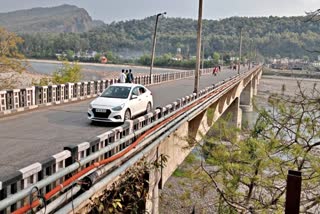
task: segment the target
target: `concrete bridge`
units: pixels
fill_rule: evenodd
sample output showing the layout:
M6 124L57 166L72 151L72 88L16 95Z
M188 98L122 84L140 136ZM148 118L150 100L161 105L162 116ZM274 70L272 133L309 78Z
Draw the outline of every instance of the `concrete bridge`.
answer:
M102 187L106 187L116 180L119 175L144 156L151 162L165 154L169 156L168 166L159 171L151 172L149 176L149 195L147 201L147 210L152 213L157 213L158 207L158 188L162 186L176 168L191 151L183 149L187 144L180 137L194 137L199 139L199 132L206 133L214 122L222 115L231 112L233 116L232 120L236 125L241 126L241 111L239 107L249 111L252 109L252 97L257 91L257 85L261 75L261 68L257 67L240 75L236 75L235 71L226 70L215 76L210 76L211 70L204 71L201 80L201 91L198 96L192 94L185 96L192 91L193 78L175 79L168 76L159 78L169 83L149 87L154 95L156 106L164 106L144 116L127 122L123 126L111 128L90 126L83 115L89 102L80 102L65 106L44 108L24 114L1 119L0 126L0 140L5 143L0 149L9 156L0 158L6 161L0 169L1 178L0 179L0 209L2 213L9 213L21 207L28 205L28 196L33 187L37 186L46 197L65 197L65 193L61 193L59 188L67 188L70 184L70 172L76 173L76 179L86 176L101 165L96 163L90 168L93 162L97 162L119 156L117 160L105 166L101 171L108 172L104 179L78 198L73 202L79 210L84 211L87 199L93 195L98 195ZM92 93L89 97L94 95L100 86L93 83L85 91ZM135 142L141 136L161 123L161 129L155 129L138 143ZM71 204L67 204L59 212L66 213L72 210ZM74 96L77 87L68 87L69 98ZM27 146L22 150L11 150L12 145L21 148L22 144ZM76 144L93 136L97 135L87 142ZM10 175L4 177L1 170ZM64 151L57 153L63 145ZM12 91L14 101L16 92ZM184 77L193 77L191 73ZM78 90L79 94L84 96L82 91ZM40 160L46 160L41 162L31 163ZM39 124L31 121L38 120ZM163 105L175 101L167 106ZM13 135L19 132L19 136ZM50 159L44 159L51 155ZM28 95L27 89L24 94ZM56 206L53 202L52 207Z

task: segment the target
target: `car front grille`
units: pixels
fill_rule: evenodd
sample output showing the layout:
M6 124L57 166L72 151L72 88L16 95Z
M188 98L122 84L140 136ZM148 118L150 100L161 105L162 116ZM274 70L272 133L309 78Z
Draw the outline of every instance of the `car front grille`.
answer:
M111 113L111 112L108 108L105 113L100 112L96 112L96 109L93 109L92 111L94 115L94 117L99 118L108 118Z

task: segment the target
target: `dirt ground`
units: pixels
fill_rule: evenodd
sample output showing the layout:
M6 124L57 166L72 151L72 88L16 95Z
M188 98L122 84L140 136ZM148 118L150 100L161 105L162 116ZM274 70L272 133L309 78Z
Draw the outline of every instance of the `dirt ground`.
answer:
M298 87L297 82L301 82L301 86L306 90L312 90L314 86L315 83L318 90L320 87L320 79L316 79L296 78L287 77L273 76L262 76L262 78L258 87L258 95L263 94L277 93L281 93L282 87L284 85L285 85L285 89L284 94L289 95L293 95L298 92Z
M163 190L161 190L160 198L159 211L162 214L185 214L192 213L194 208L195 213L218 213L215 211L216 207L213 200L212 200L216 194L212 184L209 183L205 186L196 179L196 175L192 180L189 176L184 175L184 173L175 173L167 181ZM282 93L282 88L285 88L284 94L291 96L298 92L297 81L301 81L302 88L305 90L311 90L314 86L320 91L320 79L307 79L273 76L263 76L258 86L258 94L255 98L258 104L265 104L268 97L273 93ZM178 172L184 171L189 171L191 167L196 167L191 170L195 171L200 164L197 162L189 163L191 162L184 161L179 168ZM204 198L200 196L199 191L194 191L194 189L200 190L201 188L205 190Z

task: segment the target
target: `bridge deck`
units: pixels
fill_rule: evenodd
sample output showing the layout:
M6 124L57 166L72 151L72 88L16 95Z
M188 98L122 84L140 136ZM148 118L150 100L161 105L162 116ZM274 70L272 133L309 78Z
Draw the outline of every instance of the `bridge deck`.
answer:
M96 136L114 127L101 124L93 126L88 120L86 114L88 103L92 100L87 100L81 102L58 106L54 106L22 114L0 119L0 180L10 174L32 163L45 160L52 155L62 151L63 147L68 145L77 144L87 141ZM163 106L172 102L179 98L192 93L194 82L194 78L190 78L147 87L152 91L154 98L154 107ZM232 71L225 69L216 76L208 75L200 77L200 89L204 88L236 74L236 71Z

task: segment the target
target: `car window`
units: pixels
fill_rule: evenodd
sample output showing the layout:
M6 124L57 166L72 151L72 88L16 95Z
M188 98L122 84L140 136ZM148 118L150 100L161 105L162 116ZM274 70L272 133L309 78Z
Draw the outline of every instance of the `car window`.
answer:
M132 96L133 95L139 96L139 87L135 87L132 92Z
M101 97L112 98L117 98L124 99L128 98L129 95L131 90L131 87L119 86L110 86L102 93Z
M141 87L139 87L139 93L140 95L146 92L145 88Z

